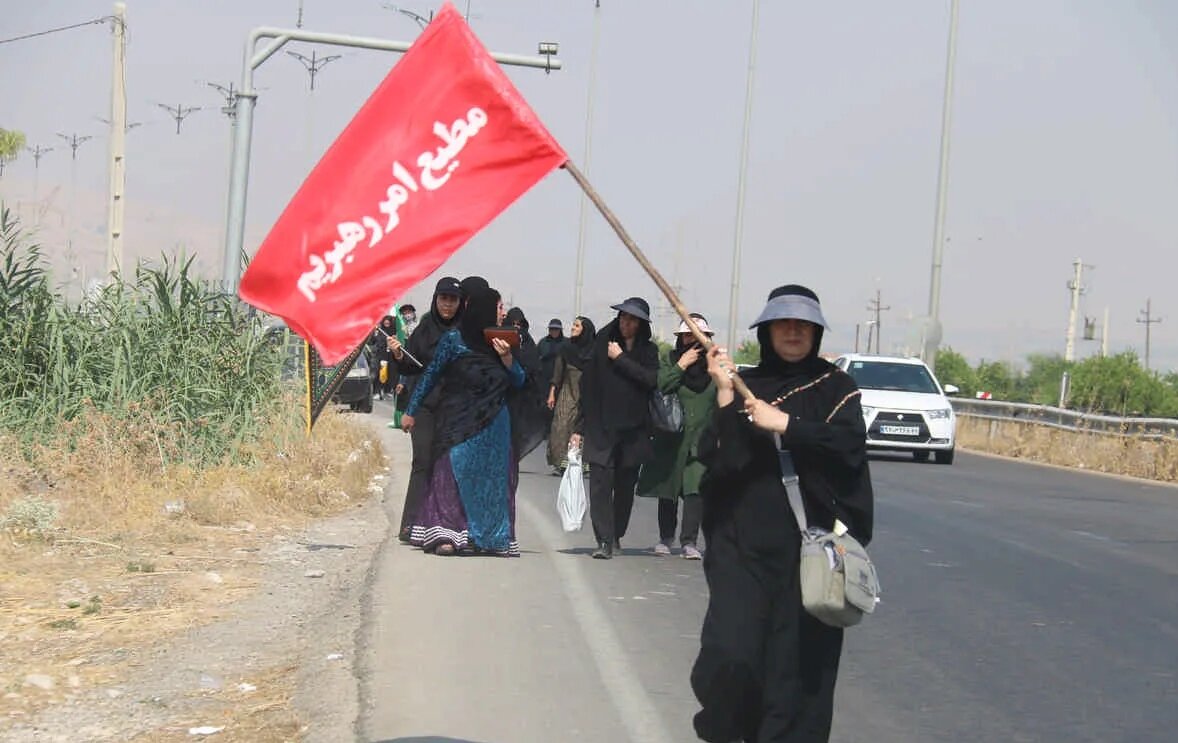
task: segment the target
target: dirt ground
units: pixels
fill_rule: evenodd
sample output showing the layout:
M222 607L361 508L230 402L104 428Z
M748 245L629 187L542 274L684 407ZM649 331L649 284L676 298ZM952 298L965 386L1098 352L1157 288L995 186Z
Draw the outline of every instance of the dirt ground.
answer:
M45 545L32 567L9 562L0 588L0 741L237 741L350 741L357 712L357 691L352 669L353 637L360 624L367 569L389 531L383 502L387 494L404 492L396 453L390 453L388 469L374 476L368 489L340 514L298 526L206 526L185 540L160 537L159 544L137 543L132 551L122 544L68 538ZM376 431L384 421L364 418L365 425Z

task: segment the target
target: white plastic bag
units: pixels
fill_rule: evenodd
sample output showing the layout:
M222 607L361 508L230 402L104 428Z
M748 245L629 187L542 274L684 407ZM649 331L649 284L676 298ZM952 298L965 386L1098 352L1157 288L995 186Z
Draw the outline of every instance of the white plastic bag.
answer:
M587 506L587 502L582 472L581 449L570 447L567 454L568 464L562 476L557 499L557 509L561 519L563 529L567 532L579 531L582 527L582 522Z

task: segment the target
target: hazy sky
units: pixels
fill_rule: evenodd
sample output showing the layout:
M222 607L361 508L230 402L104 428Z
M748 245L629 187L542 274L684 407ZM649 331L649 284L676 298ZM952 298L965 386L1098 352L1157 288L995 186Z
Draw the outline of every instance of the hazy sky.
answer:
M960 18L942 303L945 342L972 358L1019 360L1031 351L1063 352L1073 259L1090 264L1080 313L1098 317L1111 310L1110 349L1144 348L1144 326L1135 322L1148 297L1164 322L1153 326L1154 367L1178 368L1178 299L1171 290L1178 264L1178 3L1162 0L963 0ZM945 0L762 0L738 317L747 326L774 285L799 281L817 290L833 328L826 350L849 350L877 289L883 294L883 349L915 340L911 321L927 309L949 3ZM590 178L652 259L714 327L726 327L752 0L604 0ZM150 256L182 246L218 277L228 168L228 124L219 95L204 83L238 81L245 34L260 25L294 26L299 0L128 0L129 120L144 122L128 134L128 254ZM108 26L96 25L0 46L0 126L23 130L31 143L56 148L42 159L35 189L45 211L44 240L60 255L70 202L71 162L59 132L95 135L78 151L76 264L93 277L104 265L105 135L99 121L109 110L111 41ZM317 159L397 59L395 54L323 48L318 53L345 55L322 70L312 97L304 68L282 53L261 68L250 186L248 248L255 247ZM571 319L579 194L568 175L558 170L446 263L443 273L485 275L539 327L553 316ZM573 158L582 163L594 0L472 0L472 26L492 51L534 54L539 41L558 41L566 69L551 74L513 67L508 73ZM634 293L655 301L657 290L596 214L589 230L584 298L586 314L605 321L610 305ZM418 32L411 19L382 8L380 0L304 0L304 28L409 40ZM0 39L107 15L112 4L98 0L0 1ZM0 195L31 213L35 164L27 152L0 180ZM158 104L205 107L184 120L181 135ZM423 305L434 278L405 298ZM1099 343L1077 341L1080 357L1097 352ZM424 14L435 4L404 0L404 5Z

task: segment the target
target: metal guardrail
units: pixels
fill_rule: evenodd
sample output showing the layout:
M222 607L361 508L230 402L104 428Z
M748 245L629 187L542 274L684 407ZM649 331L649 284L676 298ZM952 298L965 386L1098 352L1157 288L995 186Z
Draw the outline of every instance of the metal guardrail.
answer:
M1178 419L1162 418L1125 418L1080 412L1056 407L1014 402L960 398L950 398L951 405L957 414L985 420L1018 421L1066 430L1097 433L1147 439L1178 439Z

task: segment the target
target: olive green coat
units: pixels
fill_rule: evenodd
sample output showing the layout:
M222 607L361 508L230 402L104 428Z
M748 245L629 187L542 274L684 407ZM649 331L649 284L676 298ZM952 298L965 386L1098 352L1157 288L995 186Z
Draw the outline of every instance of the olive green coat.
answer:
M678 393L684 412L684 432L675 434L656 432L653 438L654 458L642 466L636 493L641 496L673 499L686 495L698 494L700 482L706 468L698 458L698 441L716 406L716 389L712 382L701 392L695 392L682 384L684 373L668 354L660 359L657 385L661 391Z

